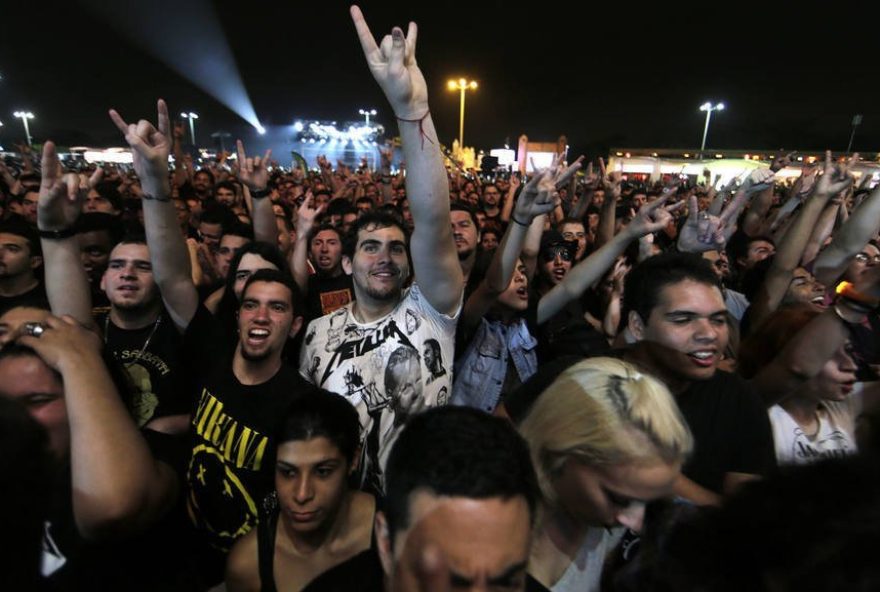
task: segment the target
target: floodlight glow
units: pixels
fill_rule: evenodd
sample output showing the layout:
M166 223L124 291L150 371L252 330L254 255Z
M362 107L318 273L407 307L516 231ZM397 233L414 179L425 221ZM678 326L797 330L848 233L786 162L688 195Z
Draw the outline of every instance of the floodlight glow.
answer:
M303 123L300 121L296 121L293 126L294 131L299 132L303 131L304 127Z
M186 2L175 0L154 0L150 2L106 2L102 0L85 0L85 4L95 15L109 23L115 30L139 45L146 51L227 107L256 128L260 129L260 123L238 71L236 63L213 4L208 0L190 0Z
M266 129L261 125L259 123L255 126L257 131L260 135L264 135L266 133Z

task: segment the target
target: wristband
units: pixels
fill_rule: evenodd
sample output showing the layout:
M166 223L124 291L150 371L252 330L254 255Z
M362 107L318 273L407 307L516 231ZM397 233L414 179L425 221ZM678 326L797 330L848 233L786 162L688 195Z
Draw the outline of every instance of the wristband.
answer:
M521 222L513 215L512 214L511 219L515 224L528 228L531 224Z
M77 234L74 225L66 228L55 230L50 230L38 229L38 234L41 239L54 240L61 240L73 237Z
M880 299L862 293L856 290L853 284L846 281L842 281L835 287L835 293L846 300L870 310L875 309L880 305Z
M250 190L251 197L255 199L265 198L270 195L271 191L270 189L267 188L259 190Z
M165 196L154 196L147 193L142 193L142 200L162 202L170 202L172 198Z
M414 123L418 123L421 140L421 149L424 150L424 145L426 138L431 144L435 144L426 134L424 130L424 122L426 118L430 115L429 109L423 116L417 119L407 119L399 117L395 114L396 119L401 122Z

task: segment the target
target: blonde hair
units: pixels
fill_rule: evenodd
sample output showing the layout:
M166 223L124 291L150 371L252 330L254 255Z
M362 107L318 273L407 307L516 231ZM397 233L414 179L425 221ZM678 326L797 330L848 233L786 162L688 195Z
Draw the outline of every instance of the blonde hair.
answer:
M556 497L552 482L567 460L572 457L589 465L604 466L626 463L649 462L658 458L670 464L683 462L693 448L692 436L670 392L659 380L641 373L628 363L612 358L591 358L569 367L540 395L518 428L529 444L544 498L549 503L554 503Z

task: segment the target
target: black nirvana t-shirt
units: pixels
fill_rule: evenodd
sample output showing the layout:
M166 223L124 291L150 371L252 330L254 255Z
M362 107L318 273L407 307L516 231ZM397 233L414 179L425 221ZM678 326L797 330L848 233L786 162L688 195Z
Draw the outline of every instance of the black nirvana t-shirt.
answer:
M316 392L315 388L301 378L295 369L285 365L267 382L257 385L243 385L232 372L232 358L223 340L218 338L217 322L204 307L200 306L185 333L185 348L195 387L190 432L190 457L186 470L188 512L193 523L205 540L218 551L227 552L235 540L249 531L256 524L260 502L274 487L275 431L293 398Z
M191 405L185 385L181 365L181 349L183 345L183 338L168 315L164 311L156 321L142 328L130 330L119 328L110 321L108 316L96 320L104 331L106 347L125 372L128 384L127 403L138 427L142 427L155 418L189 413Z

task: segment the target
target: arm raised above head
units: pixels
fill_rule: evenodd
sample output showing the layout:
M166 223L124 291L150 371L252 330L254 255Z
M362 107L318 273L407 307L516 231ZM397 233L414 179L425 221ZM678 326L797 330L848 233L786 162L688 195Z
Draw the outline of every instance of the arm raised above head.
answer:
M389 102L400 125L403 155L407 165L406 188L414 224L414 228L410 247L415 274L426 298L437 311L446 314L455 314L459 307L463 286L463 276L454 244L450 221L448 180L428 104L427 84L415 60L417 26L410 22L407 34L396 27L377 44L359 8L352 5L351 15L370 70Z

